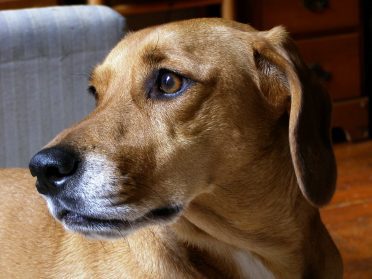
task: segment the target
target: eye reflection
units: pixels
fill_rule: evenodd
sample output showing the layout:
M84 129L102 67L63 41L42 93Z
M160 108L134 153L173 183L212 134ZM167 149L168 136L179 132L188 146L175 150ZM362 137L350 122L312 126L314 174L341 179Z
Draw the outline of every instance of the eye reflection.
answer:
M164 94L174 94L181 90L183 83L183 78L174 73L170 72L165 72L160 74L159 81L159 87L160 91Z

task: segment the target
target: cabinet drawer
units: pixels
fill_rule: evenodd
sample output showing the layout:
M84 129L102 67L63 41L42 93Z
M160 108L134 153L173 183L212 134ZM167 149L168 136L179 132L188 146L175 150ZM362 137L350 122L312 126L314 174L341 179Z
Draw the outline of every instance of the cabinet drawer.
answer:
M334 100L340 100L361 96L361 68L360 61L359 36L356 32L350 34L324 37L304 40L299 40L296 42L302 56L308 65L316 68L316 72L321 76L328 91Z
M284 25L292 33L296 33L318 32L336 29L342 29L354 27L359 24L359 0L288 0L284 1L272 0L263 0L261 1L252 1L250 5L252 22L256 26L261 29L267 29L279 25ZM320 2L325 3L323 8L319 8L318 11L311 10L309 6L316 5L322 6Z
M341 102L338 102L333 105L333 113L332 126L334 127L341 128L345 133L346 137L348 141L354 141L368 138L368 101L367 97L364 97L353 100Z

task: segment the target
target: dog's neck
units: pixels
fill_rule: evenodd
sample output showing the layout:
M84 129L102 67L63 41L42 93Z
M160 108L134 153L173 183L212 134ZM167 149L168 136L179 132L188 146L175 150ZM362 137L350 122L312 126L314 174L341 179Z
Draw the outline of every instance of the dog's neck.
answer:
M255 272L261 272L259 278L270 278L271 273L280 278L300 278L310 272L320 275L318 263L326 258L324 254L329 247L333 254L335 249L332 242L322 224L317 209L310 206L302 196L292 173L278 175L273 169L271 178L264 178L256 177L254 186L247 178L236 179L233 185L216 185L211 193L202 194L191 203L180 220L173 225L177 235L184 241L210 254L217 255L224 259L217 262L229 262L235 269L229 274L238 274L243 278L254 278ZM260 181L271 184L261 185L256 181ZM277 171L286 171L285 166ZM282 181L278 180L278 176L282 178Z
M301 274L302 263L298 256L304 253L301 250L302 234L293 218L281 218L279 214L286 214L286 212L276 211L278 214L271 215L263 212L264 208L256 208L254 212L244 211L239 214L238 212L229 212L236 216L235 219L230 219L229 214L223 214L232 209L227 206L231 201L221 201L216 200L207 205L206 201L198 203L198 201L192 203L181 219L174 226L181 239L198 247L202 250L214 255L218 255L237 269L232 271L232 274L239 273L241 278L273 278L272 273L284 278L291 278L287 275ZM252 276L255 274L260 274L260 277Z
M275 278L272 271L268 267L264 265L260 257L246 249L242 249L221 240L201 229L184 217L182 217L177 223L173 225L178 237L185 243L192 244L187 247L193 247L191 253L191 257L199 258L198 263L195 267L197 270L207 278L215 277L213 273L211 274L209 269L205 269L205 266L214 267L211 269L217 271L217 275L216 278Z

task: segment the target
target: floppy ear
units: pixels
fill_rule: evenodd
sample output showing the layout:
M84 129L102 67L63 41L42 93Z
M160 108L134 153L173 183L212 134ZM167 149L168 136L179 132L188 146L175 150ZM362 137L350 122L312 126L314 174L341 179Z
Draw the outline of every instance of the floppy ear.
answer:
M285 31L281 26L266 32L258 32L257 37L253 42L253 55L257 73L257 80L260 90L269 104L279 113L289 112L289 141L291 156L298 184L305 198L314 206L322 206L329 202L335 190L336 178L336 167L330 135L331 113L331 102L328 95L316 80L301 59L294 44L288 37Z

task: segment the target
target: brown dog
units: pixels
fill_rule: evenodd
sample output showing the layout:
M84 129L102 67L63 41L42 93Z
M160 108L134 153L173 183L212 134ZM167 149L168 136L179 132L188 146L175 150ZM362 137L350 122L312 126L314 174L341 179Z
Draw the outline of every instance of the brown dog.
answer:
M196 19L150 28L128 35L92 73L90 90L96 97L97 107L88 117L73 127L64 131L32 159L30 165L31 173L37 177L37 189L42 195L37 195L33 187L35 182L26 170L5 170L1 172L0 219L1 252L0 257L1 276L8 278L48 278L342 278L342 263L338 251L321 221L317 207L328 203L334 191L336 170L329 134L330 124L330 99L311 76L283 28L278 27L266 32L258 32L249 26L219 19ZM51 218L41 197L46 199ZM89 238L108 239L112 241L97 241Z

